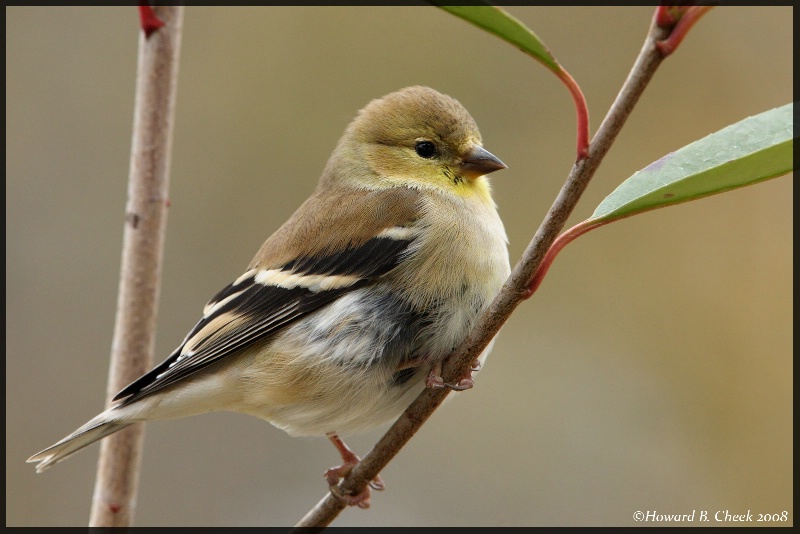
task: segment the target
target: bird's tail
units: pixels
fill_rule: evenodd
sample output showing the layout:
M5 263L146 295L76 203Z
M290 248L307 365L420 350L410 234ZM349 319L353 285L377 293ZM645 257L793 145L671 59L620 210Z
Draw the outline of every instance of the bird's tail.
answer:
M27 462L37 462L36 471L40 473L57 463L65 459L86 446L126 427L134 422L129 421L109 420L104 412L88 422L69 435L53 445L30 457Z

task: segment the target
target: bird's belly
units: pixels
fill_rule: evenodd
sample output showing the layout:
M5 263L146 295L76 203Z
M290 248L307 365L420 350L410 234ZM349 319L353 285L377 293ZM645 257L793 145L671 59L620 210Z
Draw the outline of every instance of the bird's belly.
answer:
M465 337L476 312L470 307L447 306L447 316L436 306L421 312L413 309L399 297L388 293L382 294L363 288L343 296L326 307L288 327L247 359L251 362L241 372L242 411L263 418L293 435L317 435L335 431L344 434L366 430L397 417L424 388L424 382L434 362L443 359L454 346L441 343L442 333L447 331L449 337Z

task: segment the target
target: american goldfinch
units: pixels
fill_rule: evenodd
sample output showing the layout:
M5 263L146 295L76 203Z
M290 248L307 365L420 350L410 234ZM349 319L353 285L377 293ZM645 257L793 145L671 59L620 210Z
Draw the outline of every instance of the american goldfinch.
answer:
M262 418L292 435L328 435L345 462L325 473L332 487L359 460L337 435L365 430L397 417L425 387L445 387L439 375L443 360L463 339L510 273L505 233L485 175L507 167L484 148L475 121L459 102L430 88L414 85L370 102L348 126L323 170L317 189L261 247L245 272L211 299L198 322L168 359L117 393L115 404L60 441L30 458L39 473L93 442L136 422L180 417L215 411L235 411ZM368 505L368 494L349 498L349 504ZM452 388L467 388L472 382L467 378ZM379 477L372 486L380 489Z

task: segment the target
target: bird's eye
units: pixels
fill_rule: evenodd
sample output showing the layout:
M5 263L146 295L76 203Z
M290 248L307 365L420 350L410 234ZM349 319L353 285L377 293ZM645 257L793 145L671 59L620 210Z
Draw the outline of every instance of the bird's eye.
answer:
M436 147L433 142L427 141L420 141L416 143L415 148L416 153L421 157L427 159L433 158L436 154Z

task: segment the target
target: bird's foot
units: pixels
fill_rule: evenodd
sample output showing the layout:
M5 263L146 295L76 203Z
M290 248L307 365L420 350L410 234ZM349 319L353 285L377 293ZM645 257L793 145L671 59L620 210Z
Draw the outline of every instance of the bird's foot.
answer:
M458 391L470 389L474 386L474 381L472 377L472 372L480 371L481 365L480 361L476 359L473 363L471 370L456 383L445 383L441 375L442 367L441 363L437 363L430 372L427 377L425 383L427 388L436 389L442 389L446 388Z
M364 509L369 508L371 496L371 489L378 491L384 490L385 485L381 477L378 475L359 493L355 495L344 493L338 484L344 477L348 475L353 468L360 460L336 433L329 433L328 437L340 453L342 457L343 465L332 467L325 472L324 476L329 486L332 495L338 499L344 502L349 506L357 506Z

